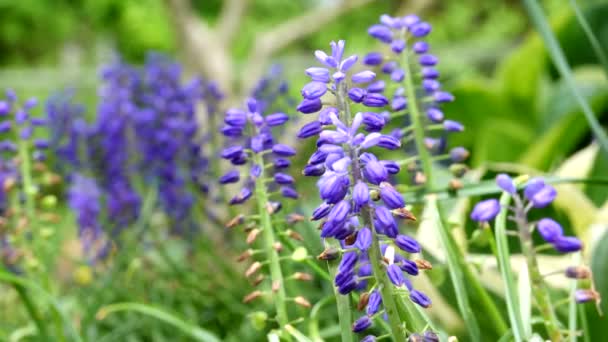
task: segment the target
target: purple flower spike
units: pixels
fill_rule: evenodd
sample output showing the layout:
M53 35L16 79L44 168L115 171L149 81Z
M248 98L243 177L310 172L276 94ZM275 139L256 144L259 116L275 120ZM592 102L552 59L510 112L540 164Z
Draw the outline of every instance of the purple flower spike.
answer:
M306 99L312 100L317 99L324 95L327 91L327 86L325 83L316 81L311 81L313 82L310 82L304 86L301 92L302 96Z
M370 229L366 227L365 227L360 230L359 231L357 235L356 244L355 242L356 247L362 251L366 251L371 247L372 239L372 234Z
M444 124L444 129L449 132L460 132L464 131L464 126L460 123L456 121L449 120L445 120L443 124Z
M517 190L515 184L511 178L506 174L502 173L497 175L496 180L497 185L504 191L513 194L515 194Z
M413 238L409 236L405 235L397 235L397 236L394 241L397 246L402 250L408 253L418 253L421 251L421 247L419 243Z
M470 216L472 220L479 222L486 222L490 221L495 218L498 214L500 210L500 205L497 199L489 199L477 203L472 211Z
M323 106L321 101L318 97L317 99L305 99L297 106L297 110L302 113L307 114L314 113L320 110Z
M353 195L352 195L356 210L358 211L360 208L369 203L370 198L369 189L367 185L363 182L362 181L358 181L353 190Z
M372 322L370 318L366 315L361 317L354 322L352 327L352 331L356 333L362 332L363 331L369 328L372 324Z
M377 290L374 290L370 295L368 301L367 308L366 306L366 311L367 315L371 316L377 313L379 310L382 303L382 298L380 294Z
M544 185L541 189L534 193L534 195L529 198L535 208L543 208L553 202L557 195L557 191L553 187L549 185Z
M552 243L554 247L558 252L565 253L569 253L579 251L582 249L583 245L581 241L577 237L573 237L562 236Z
M366 70L367 71L362 71L353 75L351 79L353 83L367 83L372 81L377 76L374 72Z
M426 308L430 307L432 303L429 297L427 296L423 293L417 290L412 290L410 293L410 300L424 308Z
M387 272L389 279L395 286L399 287L403 286L405 282L402 270L401 270L397 264L391 264L387 266Z
M553 243L563 236L563 230L560 224L552 219L548 218L543 218L538 222L537 227L538 231L541 236L546 242Z
M330 83L330 75L329 70L325 68L316 67L312 67L307 69L306 70L306 75L308 75L314 81L326 83Z
M393 34L390 28L384 25L377 24L372 26L368 29L368 34L373 37L385 43L389 43L391 42L393 38Z
M365 177L370 183L378 185L382 182L386 181L388 178L388 173L384 167L380 162L376 160L371 161L367 162L364 169L364 173Z
M342 255L342 259L338 267L338 273L352 272L358 260L358 253L353 251L349 252L347 252Z
M383 107L387 105L388 104L388 100L384 95L375 93L368 93L364 98L362 102L365 106L370 107Z
M363 59L363 64L370 66L376 66L382 64L383 60L383 56L382 53L376 52L369 52Z

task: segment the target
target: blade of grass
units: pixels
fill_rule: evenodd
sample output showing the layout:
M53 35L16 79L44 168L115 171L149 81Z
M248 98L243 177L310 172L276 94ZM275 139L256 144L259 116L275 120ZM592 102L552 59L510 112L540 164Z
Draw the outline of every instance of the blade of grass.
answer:
M540 4L537 0L523 0L525 7L533 22L540 34L556 67L581 108L586 119L594 135L605 154L608 155L608 137L599 123L590 106L582 96L576 86L571 69L558 42L549 25Z
M507 309L511 326L513 337L516 342L521 342L525 340L524 327L520 313L518 297L514 276L510 264L510 254L508 244L508 239L506 225L506 221L508 213L508 209L511 201L511 197L509 193L504 192L500 199L501 210L496 219L495 224L495 233L497 254L496 255L497 260L505 287L505 297L507 304Z
M571 7L573 8L576 17L592 47L596 56L600 62L603 66L607 79L608 77L608 58L605 53L600 43L597 38L594 34L590 26L583 13L578 5L576 0L570 0Z
M571 342L575 342L578 340L577 331L577 307L579 306L574 299L575 292L578 286L578 280L572 278L570 286L570 294L569 296L570 300L569 304L568 327L569 332L568 334L568 338ZM580 253L575 253L572 257L572 265L579 265L581 257Z
M299 342L312 342L311 340L294 327L290 324L287 324L284 328L286 329L285 330Z
M158 319L175 327L185 334L199 341L208 342L220 342L220 339L210 332L185 321L178 317L155 307L139 303L134 303L127 302L123 303L111 304L103 307L97 312L97 317L100 321L112 313L123 311L133 311Z

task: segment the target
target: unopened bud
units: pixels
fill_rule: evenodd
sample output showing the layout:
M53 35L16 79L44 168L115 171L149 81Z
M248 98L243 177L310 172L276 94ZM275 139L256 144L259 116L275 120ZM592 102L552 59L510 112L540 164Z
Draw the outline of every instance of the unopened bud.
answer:
M247 249L237 257L237 262L242 262L246 260L252 256L254 254L252 249Z
M249 303L254 300L264 295L263 294L261 291L257 290L254 291L247 295L243 298L243 303Z
M369 301L369 297L370 295L368 292L364 292L360 297L360 299L357 305L357 310L362 311L367 305Z
M408 172L412 173L418 170L418 164L417 166L416 162L409 162L411 163L407 164L406 168Z
M431 270L433 267L431 263L431 262L428 261L423 259L416 259L415 262L419 270Z
M417 184L422 185L420 184L425 184L427 180L426 176L421 172L416 172L414 179L414 183Z
M266 203L266 209L269 214L271 214L271 215L280 211L282 207L282 204L279 202L275 202L271 201Z
M47 209L51 209L55 207L57 204L57 197L53 195L48 195L43 197L41 203L43 207Z
M258 311L250 314L249 317L253 327L257 330L260 331L264 330L266 326L266 323L268 319L268 315L267 313L262 311Z
M355 231L344 239L345 244L348 246L349 246L353 245L356 241L357 235L357 231Z
M310 302L308 300L301 296L298 296L294 298L294 302L299 305L306 308L310 308L311 306Z
M252 231L251 230L256 228L256 223L254 222L248 222L244 229L245 233L246 232Z
M392 210L392 213L399 218L413 221L417 221L417 219L411 211L405 208L400 208Z
M587 267L582 265L580 266L571 266L566 269L565 273L566 277L574 279L585 279L590 278L591 274L591 270Z
M416 333L412 334L408 337L407 342L423 342L424 340L422 336L419 334Z
M333 260L337 259L339 255L339 251L337 249L329 247L330 248L326 248L321 254L320 253L317 257L318 260L323 260L327 261L329 260Z
M233 228L243 223L245 218L246 217L242 214L239 214L226 223L225 226L227 228Z
M246 241L246 243L250 245L256 240L259 235L261 231L260 229L256 228L255 228L251 230L247 236Z
M380 194L379 190L375 189L371 190L370 191L370 197L372 201L376 201L380 200Z
M439 342L439 338L434 332L430 331L426 331L424 334L423 342Z
M254 287L260 284L265 278L265 276L261 274L259 274L254 280L252 283L252 284Z
M290 229L289 228L286 232L286 235L293 239L298 241L302 241L304 240L301 234Z
M245 272L245 276L248 278L256 273L262 266L262 264L261 263L256 261L257 262L252 263L249 267Z
M458 179L451 179L449 182L448 186L450 190L459 190L463 188L463 182Z
M308 252L306 248L301 246L295 249L292 254L291 257L292 260L297 262L301 262L307 259L308 257Z
M297 280L304 281L309 281L313 279L312 275L311 275L307 273L300 272L296 272L293 274L293 278Z
M273 245L273 249L278 252L281 252L283 249L283 245L279 242L274 242Z
M16 183L16 181L14 178L10 177L8 178L6 178L3 183L3 188L4 192L8 192L12 189L13 189Z
M302 215L296 213L292 213L288 215L287 216L287 223L292 224L303 222L305 219L306 218Z
M577 303L584 303L592 301L594 301L598 302L601 298L600 293L592 289L578 289L580 290L576 290L574 296Z
M279 291L281 285L280 281L276 280L272 282L272 287L271 285L272 292L276 293L277 292Z
M467 166L464 164L455 163L455 164L450 165L449 170L454 177L461 178L465 174L467 170Z

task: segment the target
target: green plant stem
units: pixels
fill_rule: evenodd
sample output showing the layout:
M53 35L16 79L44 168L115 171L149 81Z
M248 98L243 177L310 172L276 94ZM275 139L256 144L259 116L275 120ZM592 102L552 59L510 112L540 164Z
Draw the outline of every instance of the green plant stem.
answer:
M569 329L568 339L572 342L577 342L577 317L578 309L577 311L578 303L574 299L574 295L576 290L578 286L578 279L571 279L570 282L569 309L568 324L568 331ZM578 265L580 262L580 253L575 253L572 258L573 265Z
M508 244L508 238L506 232L506 223L511 197L509 193L504 192L501 196L500 201L501 209L495 221L495 226L496 248L497 252L496 256L497 260L505 287L505 296L508 314L514 339L517 342L521 342L525 340L524 327L521 317L519 307L519 303L515 279L510 264L510 254Z
M596 36L594 34L590 26L583 13L578 5L576 0L570 0L571 7L573 8L576 17L587 38L591 44L593 50L604 69L604 73L608 79L608 58Z
M274 301L277 316L277 320L282 331L289 322L286 304L286 300L285 285L280 263L278 252L274 248L275 238L270 214L267 209L268 197L266 186L266 180L263 156L254 152L253 157L256 164L261 166L261 175L256 179L255 190L257 207L260 220L260 228L262 229L264 249L267 255L270 271L272 285L277 284L279 285L276 292L276 297ZM292 340L288 334L284 334L285 339Z
M371 263L374 277L379 284L383 303L391 329L391 333L394 341L405 341L406 337L401 322L394 299L393 290L393 286L380 263L381 257L379 242L378 237L374 228L371 208L367 205L361 209L361 214L365 226L369 227L372 233L372 243L370 253L370 263ZM343 112L346 126L350 127L352 119L350 109L347 100L347 91L346 84L340 83L337 93L337 100L339 109ZM352 162L351 166L352 170L353 185L361 180L361 170L357 153L350 144L345 144L345 149L350 157Z
M530 225L527 220L525 209L520 201L516 201L516 213L515 218L518 228L522 251L527 263L533 293L536 303L543 318L545 326L551 340L555 342L562 340L559 326L559 322L552 306L551 299L539 269L530 229Z
M605 154L608 154L608 137L596 117L591 108L579 91L577 87L570 67L558 42L549 25L538 0L523 0L525 7L533 22L540 34L556 67L573 95L578 103L594 135Z
M437 215L438 232L442 241L442 244L448 253L446 257L453 285L456 291L459 309L463 315L469 333L474 341L480 341L480 330L475 316L470 306L468 295L464 281L463 275L468 274L461 270L467 267L460 256L451 234L443 223L443 218L440 209L436 203L436 197L426 203L432 205L431 209L436 211ZM425 130L418 106L412 71L409 64L408 53L403 53L403 60L402 67L405 73L404 80L406 93L408 100L408 108L410 112L410 119L414 128L414 140L416 147L422 166L422 171L426 178L425 189L431 191L436 187L436 181L433 172L432 157L424 143ZM492 304L490 301L483 304ZM458 259L453 259L458 255Z
M24 304L29 315L32 319L36 325L38 329L38 333L43 341L49 340L48 333L45 322L43 320L34 303L30 297L28 292L26 288L21 284L13 283L13 286L17 293Z
M334 293L336 300L341 337L341 341L346 342L352 342L353 340L352 327L351 329L352 321L352 316L350 299L350 295L343 295L339 293L337 287L333 286ZM338 262L334 260L327 261L330 278L335 279L338 267ZM332 247L340 249L340 245L337 241L331 240L327 242Z

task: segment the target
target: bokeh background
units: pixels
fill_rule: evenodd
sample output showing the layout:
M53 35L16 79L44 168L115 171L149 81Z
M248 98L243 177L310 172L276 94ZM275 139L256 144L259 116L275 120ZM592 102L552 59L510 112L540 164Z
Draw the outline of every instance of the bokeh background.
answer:
M550 173L573 178L605 178L608 173L608 158L598 150L578 105L560 77L520 1L505 0L411 1L390 0L341 2L337 0L251 0L245 8L234 7L228 14L222 11L225 4L239 1L191 0L188 8L179 7L183 2L171 0L0 0L0 89L13 88L24 98L34 95L43 101L62 89L72 89L90 119L96 115L99 69L118 55L135 66L143 63L149 51L160 52L183 63L186 74L216 80L226 95L225 106L241 103L250 86L273 65L280 65L290 86L290 97L300 99L299 89L306 81L302 70L313 63L312 51L327 48L329 40L346 39L348 51L361 54L376 48L378 43L366 36L366 29L384 13L399 15L416 13L434 25L429 41L439 59L443 85L456 96L456 101L445 106L446 115L465 124L467 132L454 137L449 144L464 146L472 152L469 164L477 178L492 178L497 171L536 174ZM103 304L124 301L151 303L177 313L231 341L260 339L248 315L251 309L240 300L249 290L241 282L243 266L232 262L244 243L221 229L207 229L192 242L177 238L165 239L161 233L143 242L129 238L111 264L92 267L79 259L75 220L65 201L65 189L60 186L53 190L59 199L56 210L62 220L53 226L54 235L49 238L55 248L52 289L84 335L92 341L147 341L188 340L184 337L176 337L173 329L136 314L123 314L102 319L96 315ZM585 259L593 265L597 287L608 298L608 188L591 185L560 186L560 198L551 211L588 244ZM605 128L608 124L608 70L602 69L567 0L542 0L543 7L574 72L576 83ZM0 296L0 339L15 338L14 332L27 327L26 315L13 292ZM445 269L438 267L430 280L444 296L433 315L452 331L459 331L458 320L454 318L455 302ZM608 2L600 0L577 1L605 52L608 48ZM601 341L606 323L593 306L586 307L593 341ZM297 205L296 210L307 214L317 201L309 181L298 179L298 188L310 203ZM231 13L238 27L230 37L221 37L216 24ZM330 292L329 285L319 280L300 289L314 300L316 292ZM321 251L314 230L305 230L310 253ZM487 252L487 246L472 244L471 259L477 263ZM462 227L462 236L472 236L475 226L468 224ZM464 201L458 210L465 216L470 204ZM196 32L203 43L196 45L190 32ZM337 332L326 326L323 333L331 337ZM488 277L488 288L497 282ZM329 18L329 11L341 12Z

